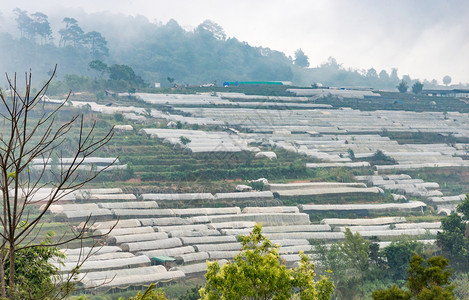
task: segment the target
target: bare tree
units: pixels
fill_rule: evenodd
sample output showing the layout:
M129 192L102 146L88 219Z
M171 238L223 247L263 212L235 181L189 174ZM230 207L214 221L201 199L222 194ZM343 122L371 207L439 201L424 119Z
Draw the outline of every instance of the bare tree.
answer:
M24 89L17 86L16 73L13 78L6 75L8 86L7 92L0 89L0 116L4 119L0 125L0 186L1 192L0 239L1 243L0 268L1 296L13 299L15 295L15 256L19 251L34 247L56 247L78 239L83 239L89 218L83 227L78 228L72 237L63 237L48 244L40 243L43 239L41 231L43 218L51 206L91 181L110 165L100 170L87 170L82 167L85 159L109 142L113 134L112 129L99 138L95 133L95 123L86 131L83 116L76 115L66 122L57 119L58 113L65 105L70 95L60 104L53 108L47 105L44 96L55 73L56 67L53 74L37 93L33 92L31 86L31 72L26 73ZM71 133L76 133L74 144L68 155L72 160L63 163L61 146ZM32 208L36 207L40 203L44 205L38 213L31 213ZM59 168L50 167L53 157L59 161ZM50 188L45 195L43 191L45 187ZM10 274L3 274L6 268ZM77 127L76 132L71 129ZM41 162L38 169L38 160Z

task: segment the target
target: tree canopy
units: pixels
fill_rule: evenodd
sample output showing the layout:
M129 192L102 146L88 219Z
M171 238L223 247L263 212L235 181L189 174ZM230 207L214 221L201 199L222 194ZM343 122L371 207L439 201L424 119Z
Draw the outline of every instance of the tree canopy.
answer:
M469 196L466 196L465 200L460 204L458 205L457 210L460 214L454 213L442 219L442 223L441 227L442 231L437 233L436 245L441 249L444 256L450 259L452 265L458 269L466 269L469 264L469 240L466 235L466 231L467 225L465 221L469 219Z
M296 292L300 299L331 299L334 287L328 277L321 277L319 281L314 280L315 275L314 268L307 255L300 253L301 259L299 267L293 270L289 269L281 262L278 250L279 246L273 244L261 234L261 225L256 225L251 234L241 238L242 246L242 252L234 257L234 261L220 267L218 262L210 262L205 276L207 280L206 284L200 291L201 299L288 299Z
M420 81L416 81L412 86L412 92L416 94L419 94L423 89L423 85Z
M303 49L297 49L295 52L295 59L294 61L295 65L302 67L309 67L310 64L309 63L308 56L301 50Z
M425 260L422 256L417 255L413 255L410 262L410 266L408 270L409 276L406 286L406 290L402 289L395 285L390 288L373 292L372 296L374 300L409 299L433 299L450 300L455 299L454 292L453 293L455 287L450 281L452 271L447 269L449 261L440 256L432 257Z
M444 76L442 80L445 85L447 86L451 83L452 79L449 75L445 75L447 76Z
M408 85L406 81L402 80L401 81L396 88L397 88L400 93L406 93L408 89Z
M40 12L31 13L17 8L15 14L18 30L0 33L0 67L6 71L25 70L32 69L42 73L40 79L46 79L51 65L60 65L58 78L63 79L66 74L74 74L78 76L94 76L93 72L88 67L89 61L100 60L109 65L116 64L129 66L147 82L160 82L164 87L167 77L177 78L178 85L231 81L291 81L295 84L309 86L312 82L321 83L325 86L366 86L376 88L392 89L399 83L400 79L395 68L389 71L381 70L377 76L377 69L371 68L367 71L346 68L331 56L327 62L310 68L308 58L302 50L298 49L293 58L287 57L285 53L264 47L254 47L243 41L227 36L222 26L210 20L205 20L193 30L186 30L174 20L169 20L166 24L159 22L153 22L141 16L132 17L107 13L99 13L79 17L72 15L55 15L49 19L62 18L62 23L56 28L49 24L47 15ZM406 76L407 83L411 85L415 82ZM436 81L428 82L428 86L435 85ZM53 36L59 37L54 41Z

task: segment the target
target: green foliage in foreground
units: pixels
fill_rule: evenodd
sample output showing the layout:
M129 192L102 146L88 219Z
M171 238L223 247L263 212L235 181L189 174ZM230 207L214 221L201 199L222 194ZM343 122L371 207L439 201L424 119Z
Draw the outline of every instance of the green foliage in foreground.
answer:
M421 254L423 251L423 244L415 241L403 240L394 241L387 247L381 250L379 248L379 240L375 237L368 240L364 238L358 233L352 233L347 227L344 241L333 244L329 246L317 244L315 246L315 251L321 264L321 268L327 270L332 270L331 278L336 288L335 295L338 299L360 299L370 297L373 291L379 289L384 289L395 283L401 284L406 281L408 276L407 272L411 258L414 253Z
M290 299L294 294L301 299L330 299L335 287L328 277L321 277L319 281L314 281L315 274L313 265L309 260L308 256L300 253L301 259L300 266L293 270L289 269L281 262L278 251L279 245L272 245L270 241L261 234L261 225L256 225L251 234L242 238L242 252L234 258L234 262L225 264L222 268L217 262L210 262L205 276L207 280L206 285L200 291L201 299Z
M155 291L155 284L151 284L143 293L138 292L136 296L128 298L128 300L166 300L165 293L160 289L159 289ZM124 298L120 297L119 300L125 300Z
M450 282L450 279L452 272L445 268L449 265L449 261L440 256L428 258L426 261L422 256L414 255L410 261L409 276L406 286L408 290L403 290L395 285L388 289L375 291L372 295L373 299L377 300L398 299L442 299L449 300L456 299L454 293L455 285Z
M469 263L469 240L466 233L467 229L466 221L469 220L469 195L465 199L462 203L458 205L457 210L458 213L454 213L442 219L441 232L438 232L436 244L440 248L443 255L451 260L452 266L459 270L467 270Z
M7 291L11 299L40 299L61 298L69 294L73 289L75 285L68 281L69 276L66 278L61 278L57 267L50 263L51 260L62 262L65 256L57 247L51 246L54 233L49 231L46 235L42 243L38 245L21 249L15 253L15 283L14 290ZM6 283L9 279L9 260L6 256L4 266L4 272ZM70 276L74 277L77 273L76 269Z

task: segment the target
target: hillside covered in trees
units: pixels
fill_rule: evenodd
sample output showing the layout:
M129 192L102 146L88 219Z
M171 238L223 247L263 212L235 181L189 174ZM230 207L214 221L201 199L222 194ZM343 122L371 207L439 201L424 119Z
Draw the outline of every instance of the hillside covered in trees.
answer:
M171 20L166 23L151 22L143 16L128 16L106 13L87 14L79 11L72 15L49 15L39 12L30 12L17 8L8 16L0 13L0 19L4 25L0 27L0 69L11 72L33 69L36 75L44 79L56 63L58 67L58 78L63 79L66 74L73 74L95 78L102 78L108 76L109 72L97 72L89 66L90 61L98 60L108 65L128 65L147 83L159 82L166 86L174 83L169 78L179 85L195 85L207 83L220 84L225 81L291 81L296 85L309 86L317 82L327 86L359 86L393 90L402 78L411 86L415 81L407 75L399 77L396 69L379 71L372 68L368 70L347 69L331 57L321 65L314 67L309 66L308 58L300 48L292 58L284 53L264 47L254 47L233 37L227 37L221 26L209 20L204 21L193 30L184 29L176 20ZM423 82L426 88L437 85L436 80Z

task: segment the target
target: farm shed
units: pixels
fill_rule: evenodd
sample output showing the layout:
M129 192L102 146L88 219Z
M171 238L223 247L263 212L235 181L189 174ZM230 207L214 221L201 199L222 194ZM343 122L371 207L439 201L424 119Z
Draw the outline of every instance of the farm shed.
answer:
M266 200L272 200L273 198L273 193L270 191L260 191L258 192L254 191L252 192L245 192L223 193L217 193L215 196L217 200L227 201L246 200L259 200L257 201Z
M75 192L74 191L74 195L84 194L88 194L92 195L96 194L100 195L101 194L123 194L123 192L121 188L96 188L92 189L80 189Z
M209 201L214 199L214 196L210 193L180 193L176 194L143 194L141 195L143 200L152 200L160 202L164 202L169 201L169 202L178 201Z
M275 206L271 207L245 207L242 211L242 213L299 213L299 211L298 207L294 206Z
M227 222L215 223L211 223L207 224L207 227L210 229L214 229L218 230L223 229L230 229L249 228L253 228L256 224L256 222L248 221L244 221L246 222Z
M280 253L278 254L296 254L300 252L301 251L305 252L309 252L313 250L313 246L308 244L303 244L305 245L301 245L289 246L281 247L278 252Z
M239 254L241 252L238 250L233 250L229 251L208 251L208 253L211 261L216 259L219 260L223 259L232 260L235 256Z
M441 230L431 229L402 229L396 230L395 228L395 230L373 231L363 231L359 233L364 237L369 237L376 236L382 239L385 238L399 236L403 235L414 236L424 236L429 234L434 236Z
M75 195L77 201L78 200L91 200L110 201L134 201L136 200L136 196L132 194L91 194L87 195Z
M87 257L87 253L83 253L82 255L67 255L65 259L62 261L69 263L75 263L84 261L86 257L87 262L88 261L97 261L113 259L129 258L134 257L136 256L132 254L127 252L109 252L111 253L96 254L88 256ZM51 261L55 261L57 260L53 260Z
M99 220L108 219L113 219L113 215L111 211L107 209L101 209L97 208L99 209L85 210L71 210L63 211L59 213L56 214L56 218L61 220L74 222L79 221L84 221L88 218L90 218L90 220L94 220L101 219Z
M115 277L123 277L135 274L135 269L119 269L115 270L102 271L92 272L88 272L85 274L79 274L79 278L81 277L84 284L87 282L95 280L110 280ZM144 275L146 274L159 273L163 273L168 271L162 266L150 266L146 267L142 267L138 268L140 274Z
M195 249L191 246L181 246L183 247L178 247L165 249L161 249L148 251L140 251L136 253L139 255L145 255L149 257L162 256L166 256L173 257L184 254L189 253L194 253Z
M176 217L164 217L160 218L154 218L140 219L142 225L147 226L167 226L184 225L188 225L193 223L189 220L191 219Z
M242 213L239 207L227 207L213 208L209 208L203 207L205 208L197 208L177 209L173 209L175 216L183 216L185 217L190 216L211 215L237 214L238 214Z
M169 234L170 237L196 237L213 236L217 236L221 235L220 231L213 229L209 229L205 230L198 230L194 231L186 230L182 230L170 231Z
M251 233L252 229L253 228L243 228L241 229L221 229L220 231L222 235L234 236L247 235Z
M312 232L327 231L331 231L331 227L329 225L325 224L315 224L313 225L302 225L280 226L265 226L262 228L262 232L265 233L276 233L297 232Z
M147 256L142 255L126 258L121 258L102 260L94 260L86 261L81 265L80 270L82 272L98 271L119 269L124 268L133 268L137 267L150 266L150 260ZM64 263L64 265L58 264L53 264L58 268L60 273L69 273L76 267L76 263Z
M255 158L267 158L271 160L273 159L277 159L277 156L275 152L269 151L265 151L267 152L259 152L255 154Z
M344 234L341 232L290 232L286 233L269 233L263 234L271 240L294 239L298 239L315 240L319 239L326 240L339 240L344 239Z
M206 230L208 229L207 225L199 224L191 224L190 225L186 225L166 226L157 226L153 227L155 231L163 232L182 231L180 230L187 231L195 231Z
M343 212L360 212L364 213L373 212L379 212L402 211L420 211L426 208L426 204L422 202L418 201L414 201L407 203L395 203L373 204L355 204L329 205L331 204L323 205L300 205L300 211L311 213L328 211Z
M204 262L203 263L191 264L190 265L178 266L171 269L169 270L178 270L184 272L185 276L189 276L201 273L205 273L207 269L207 264L208 263ZM226 259L221 259L217 261L221 268L221 266L228 262Z
M306 239L283 239L279 240L271 240L271 242L273 245L277 244L280 246L291 246L304 245L308 245L309 243L310 242Z
M180 239L184 245L206 244L226 243L233 242L237 242L237 241L236 237L232 236L202 236L200 237L180 237Z
M201 244L193 245L194 249L198 252L220 251L229 251L240 250L241 248L241 243L237 242L233 242L235 243L231 243L211 244Z
M109 253L117 252L121 252L123 250L119 247L115 246L103 246L101 247L94 248L88 247L77 248L67 249L60 249L60 251L66 255L76 256L89 254L94 255Z
M352 232L373 231L396 230L400 230L423 229L440 229L441 226L441 222L422 222L420 223L401 223L389 225L360 226L340 227L334 228L334 231L338 231L345 232L346 228L349 228Z
M133 131L134 128L130 125L114 125L113 130L117 132L124 132Z
M250 214L246 213L246 214L231 215L221 216L209 216L212 223L225 222L231 222L250 221L258 223L261 223L265 226L288 225L303 225L310 224L309 215L302 213L295 214L277 213L266 213Z
M97 280L88 282L84 287L88 289L94 288L98 291L104 291L115 288L126 289L132 286L143 286L145 287L150 285L153 283L164 282L168 282L174 280L180 279L185 277L185 274L181 271L168 271L166 272L152 273L143 275L134 273L131 275L113 278L115 279L111 281Z
M128 220L119 220L103 222L98 222L94 223L91 227L92 230L96 230L98 229L103 230L113 228L117 229L118 228L131 228L140 227L141 225L140 221L136 219L132 219Z
M331 163L333 162L329 163L306 163L306 167L311 168L339 168L344 167L349 168L353 168L370 167L370 163L368 162L342 162L344 163L339 162Z
M176 256L176 257L177 264L186 264L190 263L199 262L203 261L204 262L209 259L209 256L207 252L196 252L194 253L189 253Z
M141 218L162 217L167 217L174 216L174 212L172 210L168 209L112 209L113 214L121 218Z
M98 204L92 203L89 203L85 204L61 204L63 205L54 204L50 205L49 208L50 213L55 214L59 214L65 211L85 210L87 211L98 210L99 208ZM42 211L46 208L46 204L43 205L41 205L40 210Z
M158 208L158 204L154 201L139 201L137 202L131 201L127 202L120 202L114 203L116 202L106 203L98 203L99 207L103 208L112 209L156 209Z
M168 234L164 232L153 232L149 233L134 234L124 235L117 235L109 237L108 236L107 243L110 245L120 245L118 244L137 242L146 241L163 240L168 238Z
M149 241L122 243L120 247L121 247L123 251L132 252L142 251L149 250L166 249L171 248L178 247L182 246L182 241L178 238L169 238L167 239ZM171 255L166 255L169 256Z

